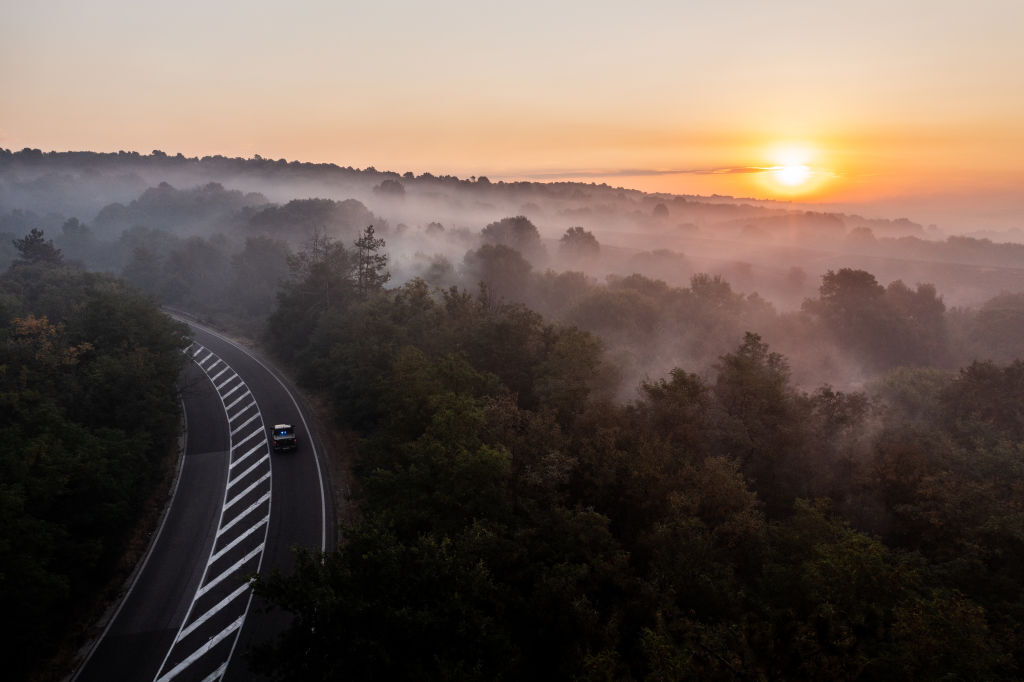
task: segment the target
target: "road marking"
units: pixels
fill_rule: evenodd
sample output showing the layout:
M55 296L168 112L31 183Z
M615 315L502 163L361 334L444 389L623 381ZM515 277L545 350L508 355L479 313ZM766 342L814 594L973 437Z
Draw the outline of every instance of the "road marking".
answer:
M226 670L227 665L227 661L225 661L215 671L202 680L202 682L213 682L222 678Z
M265 546L262 544L253 549L243 557L238 560L230 567L226 569L219 575L210 581L197 592L197 597L204 595L211 589L222 582L233 574L240 568L261 553Z
M219 529L217 533L218 538L238 523L246 518L248 514L259 507L265 502L269 501L271 493L267 492L260 499L253 503L245 510L239 513L239 515L226 525Z
M240 499L257 487L264 481L270 478L270 473L268 472L255 482L243 491L235 496L230 501L226 502L223 508L225 512ZM230 482L227 486L230 487Z
M222 401L245 385L244 382L241 382L225 394L220 394Z
M211 556L208 564L213 564L228 552L269 522L269 517L265 517L259 521L223 548Z
M214 380L232 369L221 357L196 343L197 349L192 355L194 361L202 355L197 362L216 390L222 404L229 430L233 422L255 407L255 414L229 432L228 473L217 531L197 590L182 622L173 644L167 652L156 676L160 682L169 681L184 671L223 640L235 633L235 639L223 661L206 679L215 680L223 676L233 655L237 640L252 600L252 584L247 581L234 590L231 595L194 620L192 615L199 603L199 599L215 586L232 577L248 578L239 572L253 559L257 560L256 573L260 570L269 527L271 503L271 459L264 426L258 404L242 377L233 371L228 379L218 385ZM246 593L250 596L240 608L241 613L231 624L166 672L169 661L177 657L176 649L187 645L184 640L209 621L212 616L230 606ZM208 582L207 578L215 562L259 531L263 531L263 539L240 560ZM246 520L253 524L223 548L216 550L217 544L227 532ZM230 497L230 488L262 468L264 472L260 478L236 495ZM232 510L243 497L263 486L259 500L240 511ZM241 474L231 476L237 464L247 460L262 449L264 453ZM247 425L257 422L256 428L236 442L236 437ZM231 416L231 409L247 398L251 401ZM249 449L244 455L234 458L243 445ZM212 378L210 373L222 363L224 367ZM243 391L228 404L228 398L238 391ZM226 391L221 391L237 379L238 383Z
M249 350L232 340L203 325L172 313L173 318L202 330L236 349L261 366L269 375L273 377L289 397L297 412L307 434L312 434L298 401L288 386L275 370L267 365ZM314 441L311 437L307 442L313 453L313 459L317 469L321 506L321 551L327 551L327 499L324 470L321 464L319 454Z
M228 484L229 488L239 481L243 479L261 465L269 460L269 454L265 454L262 458L253 464L245 471L235 476Z
M229 465L229 469L233 468L239 464L258 450L263 447L265 447L265 443L259 443L243 455L237 458Z
M249 587L249 583L244 583L198 618L178 634L176 642L181 641L204 623L214 616L228 604L246 591Z
M173 679L184 670L229 636L235 631L240 629L245 617L243 614L185 659L179 663L170 671L157 679L157 682L168 682Z
M232 431L230 435L233 436L239 432L243 428L262 416L260 414L258 411L257 414L253 416L241 424Z
M218 385L215 384L216 388L218 392L225 386L230 383L235 379L241 379L236 373L232 373L232 376L228 378Z
M236 443L232 448L233 450L239 447L244 443L252 438L257 435L262 435L264 432L262 428L261 428L254 431L241 440Z
M235 420L242 414L250 408L256 406L255 399L252 402L238 409L234 414L229 417L229 421Z
M225 406L225 410L231 409L235 405L246 397L251 396L251 392L246 390L246 393L240 396L234 401L230 404Z

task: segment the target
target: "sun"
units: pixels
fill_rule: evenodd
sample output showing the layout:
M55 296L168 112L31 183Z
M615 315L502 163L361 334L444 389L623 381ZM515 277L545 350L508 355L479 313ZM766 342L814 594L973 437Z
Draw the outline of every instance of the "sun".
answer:
M787 187L796 188L802 186L812 178L813 171L807 164L787 164L771 168L776 181Z
M762 186L773 194L778 195L793 196L813 194L819 191L830 175L821 166L821 155L816 146L804 143L781 143L773 146L765 150L765 157L770 160L770 164L762 168L765 172L762 176Z

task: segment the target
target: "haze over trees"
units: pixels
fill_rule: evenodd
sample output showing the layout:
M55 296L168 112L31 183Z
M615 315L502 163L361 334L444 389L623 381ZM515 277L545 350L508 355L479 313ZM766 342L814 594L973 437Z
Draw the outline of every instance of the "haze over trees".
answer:
M344 530L344 544L328 556L300 553L295 574L261 579L261 594L296 618L280 639L256 652L257 669L280 678L639 679L1017 679L1024 664L1020 445L1024 427L1016 413L1024 367L1024 245L941 233L904 219L882 220L737 199L650 195L601 185L510 183L267 160L44 153L0 153L0 220L12 281L49 268L92 282L114 281L60 264L69 260L122 276L151 300L188 310L255 337L328 403L338 424L360 434L358 516ZM58 357L73 357L87 337L70 336ZM60 316L46 312L58 338Z
M707 378L676 368L666 377L642 383L635 399L615 401L616 373L597 338L576 328L553 325L525 307L454 289L439 292L416 280L365 299L350 288L302 339L275 346L311 387L330 395L339 421L364 433L358 466L360 518L347 528L342 548L326 556L301 553L294 574L261 579L257 590L297 618L280 640L256 652L255 665L281 679L328 679L342 672L363 678L567 679L648 678L899 679L951 675L966 679L1013 679L1020 665L1018 608L1024 603L1016 520L1023 483L1017 464L1020 425L999 392L1010 391L1020 367L976 363L956 373L907 368L886 374L867 392L843 392L826 385L807 392L793 386L787 360L754 333L720 356ZM733 295L722 281L700 278L693 289L728 301ZM843 275L877 297L877 285L865 273ZM831 280L822 285L823 300L834 294Z

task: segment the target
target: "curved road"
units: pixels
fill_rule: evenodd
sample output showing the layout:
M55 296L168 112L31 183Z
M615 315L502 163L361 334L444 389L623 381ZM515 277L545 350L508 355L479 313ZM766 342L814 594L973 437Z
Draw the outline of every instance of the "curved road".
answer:
M160 528L125 597L75 678L79 680L245 680L254 677L239 654L254 644L272 638L286 624L285 614L263 614L252 597L248 577L275 569L289 571L293 564L292 547L333 550L335 537L332 504L320 457L323 449L309 417L282 378L246 350L203 326L182 318L190 326L194 342L186 352L192 360L184 374L183 400L187 427L187 439L175 491ZM295 424L300 440L297 452L272 454L267 441L268 428L279 421Z

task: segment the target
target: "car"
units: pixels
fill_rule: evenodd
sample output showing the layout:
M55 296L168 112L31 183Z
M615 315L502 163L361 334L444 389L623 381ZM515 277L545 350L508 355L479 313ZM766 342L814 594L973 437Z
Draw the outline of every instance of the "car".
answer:
M284 423L274 424L271 436L272 447L274 452L280 452L291 451L297 449L297 437L294 427L290 424Z

